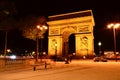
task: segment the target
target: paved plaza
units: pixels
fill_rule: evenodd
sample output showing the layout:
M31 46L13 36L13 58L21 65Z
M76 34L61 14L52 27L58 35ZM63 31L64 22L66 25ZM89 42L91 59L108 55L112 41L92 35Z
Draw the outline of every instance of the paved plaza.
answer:
M64 62L57 62L51 65L54 65L50 67L48 67L48 69L41 68L43 69L38 68L35 72L32 67L27 68L25 69L21 69L9 71L4 71L0 72L0 80L120 80L120 64L119 60L118 62L113 61L103 62L94 62L91 60L82 60L78 61L73 61L69 64L65 64Z

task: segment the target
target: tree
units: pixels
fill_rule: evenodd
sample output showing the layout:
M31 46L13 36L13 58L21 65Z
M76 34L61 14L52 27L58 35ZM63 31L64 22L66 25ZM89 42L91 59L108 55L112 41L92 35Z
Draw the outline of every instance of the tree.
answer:
M47 28L46 29L42 29L46 27L44 26L47 26L46 21L47 21L45 17L43 16L38 17L32 16L27 16L25 19L21 19L20 24L20 28L22 31L24 37L27 38L31 39L36 40L36 63L37 61L38 55L37 57L38 53L38 49L39 49L38 43L39 39L40 39L44 38L44 34Z
M42 30L42 31L36 27L38 26L36 25L43 26L41 25L46 25L47 26L46 22L46 18L42 16L43 17L39 16L41 17L30 16L28 16L24 19L21 19L20 22L20 31L21 29L23 34L22 35L26 38L27 38L31 39L36 40L36 37L40 38L44 38L44 36L45 30ZM36 36L37 35L39 36Z
M10 31L10 30L15 28L16 26L16 20L13 19L15 18L13 18L17 11L16 11L14 3L9 1L3 0L1 0L0 3L0 30L5 31L5 45L4 56L6 57L7 41L7 32Z

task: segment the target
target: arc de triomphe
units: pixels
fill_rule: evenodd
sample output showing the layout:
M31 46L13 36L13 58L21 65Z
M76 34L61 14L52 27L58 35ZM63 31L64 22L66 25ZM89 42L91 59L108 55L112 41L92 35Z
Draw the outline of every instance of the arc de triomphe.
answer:
M90 57L94 55L94 40L93 31L94 25L95 25L93 16L92 11L93 10L84 10L86 11L81 11L69 13L57 15L49 16L49 19L48 23L49 27L48 42L48 55L52 56L55 55L63 56L64 55L73 54L69 52L73 48L75 48L74 52L76 56L83 57L83 56ZM69 37L73 34L74 35L73 39L74 43L74 46L73 44L71 49L70 48L70 41Z

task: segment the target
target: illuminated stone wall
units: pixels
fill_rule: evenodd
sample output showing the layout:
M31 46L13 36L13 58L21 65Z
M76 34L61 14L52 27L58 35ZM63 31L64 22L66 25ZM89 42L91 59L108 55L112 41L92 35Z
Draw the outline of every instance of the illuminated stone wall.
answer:
M86 11L82 11L70 13L57 15L51 16L49 16L49 20L48 23L49 27L49 31L48 48L48 55L63 55L64 52L63 51L64 46L63 45L64 42L68 42L68 37L72 34L74 33L75 35L75 40L76 44L75 42L76 52L75 51L76 55L77 56L81 56L79 57L86 56L93 56L94 52L94 42L93 29L94 24L95 26L94 22L94 19L92 13L92 11L90 10L84 10ZM57 44L57 46L54 45Z

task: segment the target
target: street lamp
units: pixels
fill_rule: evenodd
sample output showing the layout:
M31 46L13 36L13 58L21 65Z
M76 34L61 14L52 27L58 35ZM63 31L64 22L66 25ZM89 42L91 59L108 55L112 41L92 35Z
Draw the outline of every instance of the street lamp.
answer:
M98 42L99 50L99 54L101 57L101 47L102 43L100 42Z
M38 58L39 46L39 38L43 39L41 38L43 38L43 35L48 28L47 26L43 25L42 26L38 25L35 27L39 30L37 30L36 39L36 62L38 62ZM42 53L42 40L41 41L41 48L40 52Z
M112 24L114 23L110 24L106 27L114 29L113 30L114 43L114 53L116 56L116 61L117 63L117 59L116 50L116 29L120 27L120 24L118 23Z
M4 58L6 58L6 54L7 48L7 41L8 31L6 31L5 34L5 43L4 54Z

